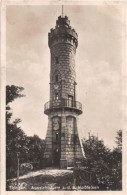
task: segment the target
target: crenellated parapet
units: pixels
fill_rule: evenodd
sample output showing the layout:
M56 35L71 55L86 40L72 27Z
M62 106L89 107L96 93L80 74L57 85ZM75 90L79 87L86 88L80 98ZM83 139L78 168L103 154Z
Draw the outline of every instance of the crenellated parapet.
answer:
M75 30L76 29L72 29L72 27L70 25L70 21L69 21L67 16L63 17L59 16L57 22L56 20L56 25L54 29L52 28L48 34L48 44L50 48L55 45L60 43L64 43L65 45L65 43L70 44L75 47L77 48L78 44L78 35Z

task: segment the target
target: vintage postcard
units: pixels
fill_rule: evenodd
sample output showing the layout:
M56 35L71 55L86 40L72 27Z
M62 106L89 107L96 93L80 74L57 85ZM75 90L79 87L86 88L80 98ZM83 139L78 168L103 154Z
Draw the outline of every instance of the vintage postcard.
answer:
M126 193L127 179L127 166L126 149L127 145L126 118L127 112L126 103L127 99L126 85L127 81L126 54L126 38L127 10L126 1L29 1L18 0L14 1L1 1L1 195L24 194L74 194L114 193L121 194Z

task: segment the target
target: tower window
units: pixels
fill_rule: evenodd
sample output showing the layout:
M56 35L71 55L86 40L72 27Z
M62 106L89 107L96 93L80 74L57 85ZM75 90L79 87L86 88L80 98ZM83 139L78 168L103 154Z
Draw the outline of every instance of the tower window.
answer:
M55 94L55 99L58 100L58 93Z
M55 75L55 81L58 82L58 75Z
M59 134L57 132L56 134L56 140L60 139L59 138Z
M55 57L56 63L57 65L59 62L59 61L58 57Z
M73 96L69 95L68 96L68 106L71 107L73 106Z

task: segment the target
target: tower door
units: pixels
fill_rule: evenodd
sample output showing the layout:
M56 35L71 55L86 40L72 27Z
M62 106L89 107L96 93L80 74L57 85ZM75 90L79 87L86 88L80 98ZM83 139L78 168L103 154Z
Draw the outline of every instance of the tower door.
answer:
M68 96L68 105L69 107L73 107L73 96L69 95Z
M54 151L54 156L53 154L54 160L54 165L55 167L59 167L60 165L60 151L57 147Z

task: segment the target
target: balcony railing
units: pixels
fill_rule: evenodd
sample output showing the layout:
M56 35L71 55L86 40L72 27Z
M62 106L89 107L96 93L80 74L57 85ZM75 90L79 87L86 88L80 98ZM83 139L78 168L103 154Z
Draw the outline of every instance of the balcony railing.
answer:
M59 109L66 108L70 110L72 110L72 109L78 113L79 114L83 113L82 112L82 105L81 103L77 101L73 101L68 99L57 99L59 100L47 101L49 102L45 103L44 108L44 112L45 114L49 114L49 112L55 109Z

